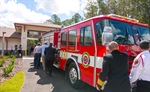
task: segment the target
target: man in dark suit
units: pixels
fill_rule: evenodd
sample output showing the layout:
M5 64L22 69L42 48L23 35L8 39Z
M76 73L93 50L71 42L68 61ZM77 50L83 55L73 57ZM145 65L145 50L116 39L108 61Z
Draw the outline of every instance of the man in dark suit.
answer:
M101 92L131 92L129 78L127 69L128 67L128 55L125 53L123 53L119 52L118 48L118 44L115 42L113 41L108 44L108 47L110 54L104 56L103 61L102 69L99 76L96 87L98 91L99 90L100 91L102 86L103 86L106 79L107 77L108 79L106 85L104 86L104 90Z
M46 73L50 73L49 74L51 77L52 70L54 59L55 54L56 50L53 46L52 48L52 43L50 43L49 47L45 48L44 55L45 53L45 63L46 69Z

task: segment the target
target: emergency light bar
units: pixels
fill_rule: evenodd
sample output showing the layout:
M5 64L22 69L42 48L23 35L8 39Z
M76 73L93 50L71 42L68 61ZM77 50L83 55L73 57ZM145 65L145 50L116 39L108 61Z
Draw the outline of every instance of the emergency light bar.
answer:
M115 14L108 14L109 17L115 17L120 18L126 20L128 20L133 22L137 22L138 23L140 21L132 18L130 18L123 16Z

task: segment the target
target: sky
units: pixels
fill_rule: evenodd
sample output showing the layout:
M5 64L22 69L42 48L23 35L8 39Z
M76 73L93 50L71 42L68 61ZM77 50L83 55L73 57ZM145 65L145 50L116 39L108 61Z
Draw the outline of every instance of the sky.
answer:
M61 20L62 21L68 19L70 19L75 13L79 13L83 18L84 14L84 8L87 2L87 0L0 0L0 26L3 27L10 27L14 28L14 23L43 23L47 20L52 18L50 17L54 14L58 15L58 16Z

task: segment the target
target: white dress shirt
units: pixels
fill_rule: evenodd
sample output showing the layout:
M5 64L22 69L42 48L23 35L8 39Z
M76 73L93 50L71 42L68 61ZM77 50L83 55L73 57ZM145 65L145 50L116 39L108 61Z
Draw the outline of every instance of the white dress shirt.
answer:
M130 75L130 82L131 84L136 81L139 80L149 81L150 83L150 51L147 50L142 52L134 59L133 63Z
M42 47L40 46L36 46L34 49L34 54L37 53L42 53Z
M42 55L44 55L45 48L47 48L49 46L45 44L43 45L42 46Z

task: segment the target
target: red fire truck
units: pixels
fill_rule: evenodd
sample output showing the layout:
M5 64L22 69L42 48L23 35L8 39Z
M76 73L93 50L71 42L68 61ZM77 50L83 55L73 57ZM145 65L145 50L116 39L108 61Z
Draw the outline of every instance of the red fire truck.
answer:
M129 72L131 67L133 60L140 51L139 50L138 45L141 40L150 40L150 33L149 26L146 24L140 23L138 20L118 15L112 14L108 14L110 15L102 15L94 17L91 18L75 24L65 27L59 30L50 31L50 32L43 35L42 37L42 41L43 43L46 41L53 44L59 51L58 51L56 59L54 65L55 66L65 71L65 76L70 85L75 88L80 88L83 83L83 82L95 87L101 68L102 68L103 56L107 54L106 50L107 50L107 43L111 41L116 41L119 45L119 50L122 52L126 52L129 56ZM106 29L105 34L104 36L104 29Z

